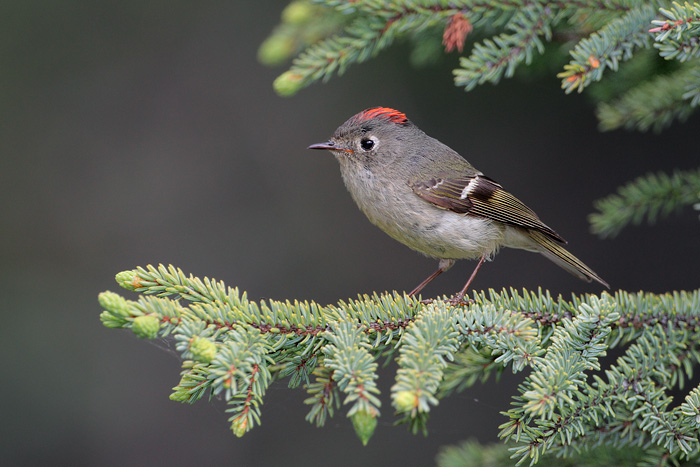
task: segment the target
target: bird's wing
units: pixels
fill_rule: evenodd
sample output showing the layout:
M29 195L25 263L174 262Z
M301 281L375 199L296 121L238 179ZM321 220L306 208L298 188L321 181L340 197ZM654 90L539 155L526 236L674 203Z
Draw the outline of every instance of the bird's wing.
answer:
M414 193L423 199L443 209L449 210L457 213L483 217L508 224L534 230L539 231L562 243L567 242L553 230L544 224L534 212L522 202L505 190L496 182L480 174L476 174L457 178L435 178L424 181L416 181L409 184Z

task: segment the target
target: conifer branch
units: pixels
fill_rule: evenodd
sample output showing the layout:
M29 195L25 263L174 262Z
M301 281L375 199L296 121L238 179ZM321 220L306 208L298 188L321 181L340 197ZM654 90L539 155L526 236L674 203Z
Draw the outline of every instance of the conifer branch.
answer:
M328 3L342 13L351 14L358 10L354 20L346 27L344 35L334 35L308 47L301 55L295 59L292 67L275 81L275 90L284 95L296 93L299 89L317 80L326 81L335 73L342 74L350 63L362 63L393 43L394 38L410 31L414 34L435 26L449 16L458 12L455 8L438 5L427 7L422 6L417 2L409 2L405 5L388 2L362 2L352 3L329 1Z
M700 169L685 171L676 171L670 176L664 173L651 174L641 177L618 189L618 193L597 201L594 205L598 211L589 216L592 231L602 237L611 237L616 235L628 224L640 225L645 219L647 223L652 224L660 217L664 217L675 211L677 212L684 206L700 203Z
M650 38L648 27L656 12L652 6L644 6L629 11L623 16L612 21L588 38L581 40L571 52L572 59L557 76L562 78L562 89L569 93L575 90L580 92L591 83L602 79L604 71L609 68L614 71L618 70L619 62L631 58L635 49L649 46Z
M651 128L657 132L670 125L674 120L685 121L692 113L700 100L700 87L698 80L700 69L700 64L694 63L666 75L660 75L631 89L617 99L610 102L601 102L597 108L597 114L599 121L599 127L603 130L613 130L621 127L645 131Z
M681 96L689 102L692 109L700 105L700 66L692 68L690 78L688 83L686 87L686 92Z
M693 452L698 455L697 435L699 426L681 422L677 415L681 408L666 411L671 399L666 392L673 377L666 369L669 355L677 355L678 350L685 348L681 330L669 335L661 325L651 327L650 332L640 337L616 363L605 372L605 378L594 376L593 385L574 379L578 387L575 396L576 400L558 406L556 411L544 418L523 418L522 413L527 406L509 411L512 420L503 426L502 436L514 436L514 427L519 428L519 447L513 450L514 456L522 461L529 457L535 460L546 452L559 455L568 453L574 445L578 449L594 446L604 439L619 448L633 444L655 443L668 453L673 453L681 458ZM695 364L700 361L697 347L693 349ZM525 394L517 399L526 400Z
M232 430L236 436L242 436L260 422L260 407L265 392L271 381L271 374L267 366L275 362L269 355L272 349L266 337L253 328L245 326L239 326L229 334L229 338L225 344L218 347L215 357L210 366L208 379L211 380L212 395L223 394L228 406L226 412L232 414L230 418ZM175 387L176 393L179 388Z
M436 396L447 360L451 360L458 347L457 333L452 324L451 307L430 305L424 310L419 319L410 326L403 337L398 360L399 367L396 378L396 382L392 388L392 402L398 414L403 415L402 421L409 422L412 432L427 430L425 425L430 407L439 404Z
M682 5L674 1L670 9L662 8L658 11L668 19L651 21L658 26L648 31L656 34L654 47L658 48L660 56L669 59L675 59L681 62L700 58L700 5L686 2Z
M331 328L325 335L329 343L322 349L326 359L324 363L333 373L333 379L339 390L347 394L343 404L353 403L347 415L352 418L359 436L365 445L374 430L374 425L366 432L361 432L357 428L357 421L361 420L367 424L371 419L376 427L376 418L380 415L379 408L381 404L377 396L379 392L376 385L377 373L377 364L370 352L371 347L367 335L353 322L344 320L332 323Z
M598 446L644 446L645 455L664 456L671 460L692 460L700 457L700 386L688 389L684 402L674 407L667 391L682 390L700 361L700 291L665 294L627 293L575 296L568 300L542 292L492 291L475 293L470 306L455 306L439 299L426 306L414 299L396 294L376 294L323 307L313 302L268 301L256 302L218 281L187 276L177 268L161 266L130 270L116 275L119 285L142 294L136 302L110 292L100 293L101 318L106 327L130 329L142 338L172 335L182 360L181 377L170 398L189 404L207 395L225 398L233 432L239 437L260 423L263 398L272 379L287 378L291 388L303 383L309 395L307 420L321 427L343 403L349 405L348 414L361 441L367 444L377 425L380 405L376 359L384 354L396 358L399 368L390 396L397 415L413 431L426 431L429 411L454 390L461 390L509 367L514 372L533 369L518 389L499 436L512 442L512 456L520 462L537 462L548 453L568 455L574 450ZM600 359L611 347L630 343L615 363L602 368Z
M333 370L325 366L320 366L315 369L313 373L316 377L315 382L307 384L307 391L311 396L304 401L304 403L312 406L306 417L307 421L314 423L319 427L323 426L328 418L333 416L335 410L339 409L339 399L337 395L337 388L336 383L333 377Z
M542 7L539 3L535 5L519 10L508 23L509 33L505 33L475 45L471 56L460 60L460 68L454 71L455 83L469 90L485 82L498 83L502 76L511 77L520 63L531 64L533 52L544 53L544 43L541 37L548 42L551 38L551 23L554 18L554 11L550 8Z
M468 346L466 346L454 355L454 360L447 363L443 372L443 379L437 395L438 400L448 396L454 391L461 392L472 386L478 382L485 383L494 372L498 378L505 368L502 364L496 362L496 357L492 355L488 348L482 348L478 350Z
M435 63L442 41L445 53L465 50L467 55L460 58L458 67L453 71L455 84L469 90L487 82L496 84L504 77L512 77L520 65L533 65L544 52L547 43L556 42L560 48L570 51L571 60L558 75L565 93L581 92L592 83L601 81L606 91L595 95L614 95L614 104L608 105L609 98L602 98L598 113L602 129L627 128L660 130L675 120L682 121L696 109L700 100L700 9L699 3L643 2L632 0L575 0L571 1L459 0L448 2L437 0L370 0L347 2L336 0L320 0L312 4L304 0L294 0L282 13L282 23L262 45L259 54L265 64L278 64L298 54L289 70L275 80L274 87L280 95L291 95L314 82L327 80L336 73L341 74L352 64L365 62L401 39L409 39L414 49L410 60L415 64ZM607 85L603 79L641 49L658 51L658 56L681 63L688 67L663 76L653 61L646 61L641 74L650 78L644 83L614 83ZM470 46L469 37L485 34L485 38Z

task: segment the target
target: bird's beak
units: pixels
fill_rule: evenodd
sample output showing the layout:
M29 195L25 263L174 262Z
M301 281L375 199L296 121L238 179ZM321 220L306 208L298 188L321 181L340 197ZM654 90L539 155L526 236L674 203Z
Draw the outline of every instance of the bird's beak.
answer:
M327 142L314 144L313 144L308 147L308 149L322 149L336 151L342 151L352 153L353 151L349 149L343 148L338 147L334 142L330 141Z

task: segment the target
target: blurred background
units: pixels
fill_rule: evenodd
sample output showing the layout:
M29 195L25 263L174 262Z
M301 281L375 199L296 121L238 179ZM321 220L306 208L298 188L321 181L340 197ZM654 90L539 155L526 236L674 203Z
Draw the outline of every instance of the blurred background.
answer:
M408 65L408 48L399 45L324 85L313 85L292 98L277 97L271 83L285 68L267 69L256 61L257 48L274 27L286 2L70 1L57 2L7 2L0 10L0 83L1 289L2 411L0 462L4 465L183 465L204 464L300 466L332 461L336 465L432 465L439 446L469 438L493 442L519 378L505 374L499 384L481 385L445 400L431 413L428 438L395 426L388 397L395 369L390 367L382 374L383 414L370 445L362 448L343 409L321 430L305 422L304 391L278 382L270 388L263 409L262 425L239 440L230 432L223 401L202 401L191 407L170 401L168 395L179 379L179 362L168 341L143 342L129 332L105 329L99 321L98 292L120 290L113 279L116 272L151 263L173 264L188 273L220 279L249 293L250 298L307 299L327 303L373 291L410 290L438 265L390 239L366 220L346 193L331 153L306 150L307 145L326 140L344 120L366 107L381 105L397 108L429 134L451 146L533 208L543 220L568 240L570 249L617 289L660 292L698 288L698 214L689 210L651 227L629 228L612 241L590 235L587 220L593 201L615 191L618 186L650 171L698 167L698 116L658 134L597 131L593 107L584 95L565 96L554 73L539 79L505 81L467 93L453 86L451 74L459 55L449 54L434 67L415 70ZM546 288L557 294L601 293L600 285L581 282L538 255L505 249L477 275L474 288ZM463 261L424 290L425 295L451 294L462 286L475 264Z

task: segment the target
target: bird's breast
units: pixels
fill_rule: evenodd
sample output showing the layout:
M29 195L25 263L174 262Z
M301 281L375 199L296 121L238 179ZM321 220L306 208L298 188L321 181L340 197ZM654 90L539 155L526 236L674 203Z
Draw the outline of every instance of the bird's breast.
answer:
M471 259L495 252L502 241L503 235L503 226L488 219L460 214L438 208L415 195L407 183L398 182L378 176L369 170L363 170L350 174L342 173L347 188L357 205L370 221L393 238L415 250L433 258L456 259Z

